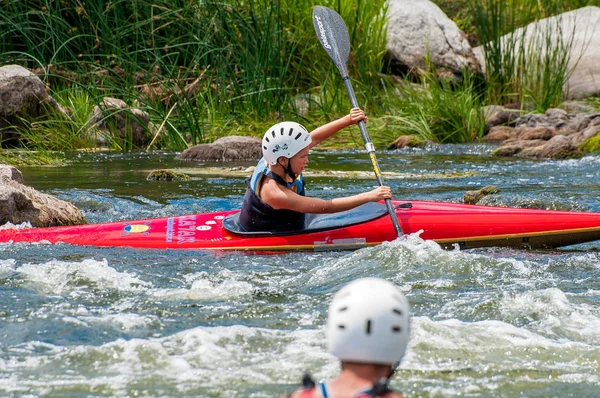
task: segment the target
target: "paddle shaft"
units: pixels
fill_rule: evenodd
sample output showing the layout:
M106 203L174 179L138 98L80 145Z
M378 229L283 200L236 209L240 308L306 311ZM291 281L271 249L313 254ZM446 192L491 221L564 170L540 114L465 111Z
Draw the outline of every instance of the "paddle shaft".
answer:
M346 25L341 16L333 10L323 6L315 6L313 9L313 23L317 36L323 47L338 69L343 79L353 108L359 107L346 67L350 50L350 41ZM364 120L360 120L358 124L359 128L376 175L377 180L380 186L384 184L375 154L375 150L368 134ZM398 237L402 237L403 234L393 205L390 199L386 199L385 203L396 233Z
M375 149L370 139L364 120L360 120L358 124L363 140L374 170L379 186L383 186L384 182L382 177L377 159L375 153ZM391 199L386 199L385 202L386 206L396 233L398 237L402 237L403 233L393 205ZM358 102L351 83L349 76L346 74L343 78L349 97L351 104L353 108L359 107Z

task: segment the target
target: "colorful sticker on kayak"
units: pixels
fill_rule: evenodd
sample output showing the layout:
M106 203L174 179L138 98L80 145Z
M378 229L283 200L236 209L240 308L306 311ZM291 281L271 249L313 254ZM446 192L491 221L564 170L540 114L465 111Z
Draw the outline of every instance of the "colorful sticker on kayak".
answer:
M194 243L195 239L197 223L196 219L196 215L191 215L187 216L183 216L174 218L170 216L167 221L166 232L166 242L170 243L176 240L177 244Z
M122 236L126 236L132 233L144 233L145 235L149 235L150 226L150 222L147 222L143 224L135 224L125 223L125 225L123 228L123 232Z

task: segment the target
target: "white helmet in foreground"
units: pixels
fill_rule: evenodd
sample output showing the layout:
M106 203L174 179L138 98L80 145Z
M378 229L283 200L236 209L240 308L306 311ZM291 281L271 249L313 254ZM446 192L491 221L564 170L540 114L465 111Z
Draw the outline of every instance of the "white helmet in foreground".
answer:
M388 281L377 278L362 278L348 284L335 294L329 308L326 330L329 351L341 360L351 362L382 364L388 364L392 365L398 363L404 355L409 339L409 305L407 300L398 288Z
M305 127L295 122L281 122L271 127L265 134L262 141L262 151L266 162L271 165L277 164L277 159L280 157L290 158L311 144L311 138L309 133Z

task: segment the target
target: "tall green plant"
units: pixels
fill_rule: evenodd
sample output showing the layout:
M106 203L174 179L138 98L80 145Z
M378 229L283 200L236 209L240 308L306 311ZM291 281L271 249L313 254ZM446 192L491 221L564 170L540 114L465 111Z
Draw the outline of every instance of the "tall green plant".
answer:
M396 133L414 135L429 141L444 143L459 143L470 142L483 136L485 121L481 109L483 99L482 94L478 91L475 79L470 73L465 72L462 83L454 83L448 80L438 80L433 72L422 74L420 84L415 84L406 79L402 84L398 107L401 111L399 115L389 117L399 123Z
M350 74L359 83L357 93L363 104L372 103L385 48L385 0L346 2L335 0L239 0L217 1L162 0L66 1L42 0L0 0L0 58L4 64L15 62L31 68L54 66L53 72L41 76L55 88L72 85L97 89L102 95L124 99L128 104L139 103L151 116L155 123L165 123L160 145L179 149L186 143L204 142L207 129L241 119L270 120L298 117L295 96L309 94L311 119L303 121L310 125L313 119L328 119L349 110L343 84L330 61L320 48L314 32L311 17L312 7L318 3L337 9L347 22L352 40ZM157 84L168 89L202 76L196 95L176 97L177 105L169 115L173 105L146 98L138 89L146 84Z
M544 111L549 107L558 105L563 100L563 86L571 72L569 62L572 55L571 49L574 37L574 23L572 32L562 32L562 18L555 18L553 24L547 20L519 28L519 21L534 19L531 13L540 11L549 12L551 0L539 1L537 7L515 7L516 0L509 4L502 0L480 0L471 2L477 32L483 44L488 90L488 102L497 104L518 103L531 105L538 111Z
M525 64L523 68L519 70L521 74L519 78L523 85L523 100L532 104L535 111L542 112L549 108L558 106L564 99L563 88L572 72L573 68L569 66L572 55L573 57L572 47L575 34L575 24L573 23L573 30L563 33L561 17L556 17L554 24L547 21L544 25L533 28L528 42L524 50Z

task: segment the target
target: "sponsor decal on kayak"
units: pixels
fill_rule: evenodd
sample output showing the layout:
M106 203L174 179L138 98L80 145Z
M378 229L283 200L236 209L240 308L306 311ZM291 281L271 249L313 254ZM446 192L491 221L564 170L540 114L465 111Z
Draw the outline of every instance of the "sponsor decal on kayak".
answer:
M191 243L195 243L196 227L196 215L190 215L173 218L169 216L166 227L166 243L171 243L175 238L178 244Z
M145 235L149 235L150 226L150 222L146 222L143 224L137 224L125 223L125 225L123 228L123 232L122 236L126 236L132 233L144 233Z

